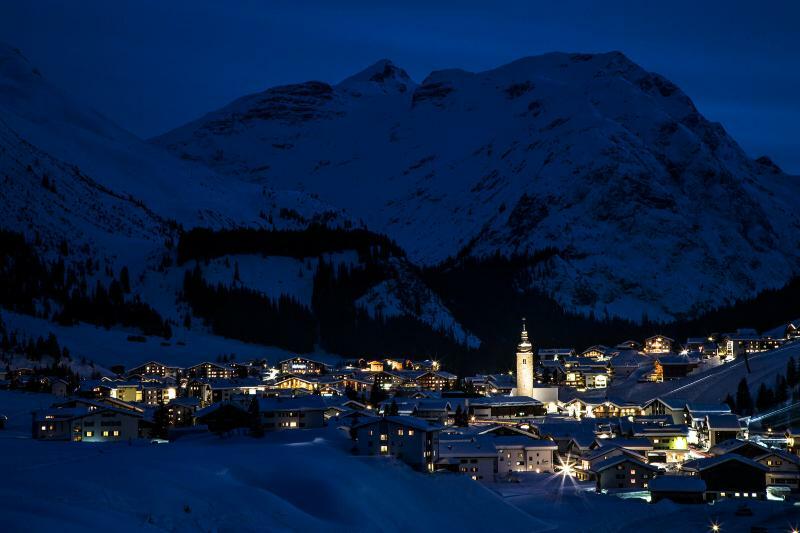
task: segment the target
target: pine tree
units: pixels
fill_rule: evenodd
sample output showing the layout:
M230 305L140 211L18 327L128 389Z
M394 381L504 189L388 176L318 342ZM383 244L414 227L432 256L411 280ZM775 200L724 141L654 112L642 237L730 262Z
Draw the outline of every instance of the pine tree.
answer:
M776 378L776 382L774 390L774 404L780 404L784 402L788 399L789 395L789 389L788 385L787 380L783 375L777 375Z
M398 416L399 414L399 407L395 399L393 398L388 410L388 416Z
M454 425L458 427L468 427L469 424L467 411L459 404L456 409L454 416Z
M129 272L127 266L123 266L120 272L119 281L123 291L126 294L131 292L130 283Z
M386 393L378 383L373 383L371 388L369 397L370 401L373 405L377 405L387 398Z
M747 382L745 378L742 378L737 388L736 399L736 405L737 405L739 414L746 415L751 414L753 405L752 404L752 400Z
M790 356L787 362L786 376L786 380L789 387L794 388L798 383L798 370L796 362L793 356Z
M155 410L153 414L154 432L155 436L162 439L167 439L168 437L169 423L168 408L166 404L160 404Z
M762 383L759 388L757 394L756 402L756 406L759 412L765 411L771 407L774 403L774 396L772 390Z
M724 403L728 405L733 413L737 412L736 408L736 404L734 399L730 393L728 393L725 398Z

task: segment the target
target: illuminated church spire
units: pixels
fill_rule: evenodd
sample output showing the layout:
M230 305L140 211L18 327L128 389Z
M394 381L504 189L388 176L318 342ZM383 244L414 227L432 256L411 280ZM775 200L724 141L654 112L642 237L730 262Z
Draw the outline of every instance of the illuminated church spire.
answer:
M529 340L525 317L523 319L521 338L520 342L517 347L516 360L516 366L517 396L531 396L533 392L534 370L534 357L532 344Z

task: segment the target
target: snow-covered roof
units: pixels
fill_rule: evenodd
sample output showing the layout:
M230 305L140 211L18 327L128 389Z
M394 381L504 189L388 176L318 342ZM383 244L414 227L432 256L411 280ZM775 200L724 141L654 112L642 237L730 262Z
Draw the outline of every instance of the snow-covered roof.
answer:
M616 439L608 439L598 438L594 441L601 447L607 447L614 446L627 449L645 449L649 450L653 449L653 444L646 438Z
M493 397L485 397L470 399L469 404L472 406L484 406L497 407L514 406L537 405L541 405L540 401L527 396L497 396Z
M311 395L305 395L307 396L286 398L282 397L272 397L258 398L259 411L297 411L324 410L328 407L321 396Z
M754 460L759 461L768 457L773 456L780 458L784 461L800 466L800 456L790 453L784 450L776 449L770 449L762 455L754 458Z
M706 414L722 414L731 413L730 406L726 404L706 403L701 403L691 402L686 404L686 410L694 416Z
M718 456L734 452L744 447L762 448L764 453L768 451L767 447L755 442L738 439L728 439L715 445L709 449L709 453Z
M483 438L465 441L440 441L439 452L440 458L444 459L452 457L496 457L497 451L493 439Z
M432 424L425 420L411 416L396 416L374 417L353 426L356 427L361 427L385 421L390 423L423 431L440 431L445 428L438 424Z
M673 475L661 475L655 477L648 482L648 487L651 492L674 492L697 493L705 492L706 488L706 482L697 476Z
M768 471L767 467L757 462L734 453L729 453L719 456L692 460L685 463L680 467L684 470L700 472L717 466L726 462L733 461L764 471Z
M535 449L557 449L558 447L555 442L547 439L536 439L524 436L525 435L513 436L505 436L500 435L493 437L494 444L499 449L510 447L521 447Z
M638 468L641 468L652 471L658 471L658 468L647 464L626 454L621 454L599 462L592 466L591 471L598 473L626 462L633 464Z
M738 431L742 428L737 415L730 413L727 414L712 414L706 415L706 424L709 430L734 430Z

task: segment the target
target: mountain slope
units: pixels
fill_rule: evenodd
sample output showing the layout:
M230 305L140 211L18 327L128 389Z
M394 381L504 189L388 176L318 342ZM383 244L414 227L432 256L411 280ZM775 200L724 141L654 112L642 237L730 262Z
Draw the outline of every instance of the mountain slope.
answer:
M532 272L532 286L553 295L567 309L634 318L668 319L698 312L784 283L800 269L800 247L794 235L800 227L800 217L793 206L800 189L797 179L784 174L767 159L750 160L721 126L705 119L681 90L663 77L643 70L618 52L597 55L556 53L523 59L481 74L457 70L434 71L418 86L403 70L384 60L334 86L319 81L279 87L243 98L154 140L183 158L200 162L227 175L278 188L294 188L318 194L321 200L342 207L373 229L393 237L417 264L432 266L458 256L529 255L547 248L555 252Z

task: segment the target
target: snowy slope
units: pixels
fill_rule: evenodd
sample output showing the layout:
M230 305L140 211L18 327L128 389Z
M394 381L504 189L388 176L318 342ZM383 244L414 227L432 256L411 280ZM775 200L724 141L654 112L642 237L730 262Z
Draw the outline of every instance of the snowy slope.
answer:
M464 476L433 476L415 472L400 464L376 457L360 458L348 454L348 435L334 428L273 433L262 439L210 437L161 445L137 444L86 445L57 442L31 442L29 412L43 401L46 395L23 395L0 390L0 412L7 408L13 414L11 430L0 432L0 466L4 473L0 488L0 509L4 531L83 530L112 527L121 531L426 531L461 530L499 531L508 529L530 532L548 529L541 521L512 507L491 491ZM63 484L50 482L54 479L68 480L68 491Z
M279 188L295 188L319 194L320 199L341 207L398 241L418 264L434 265L462 251L475 255L530 253L552 246L558 253L537 272L536 283L569 308L630 317L669 318L781 285L800 269L800 247L792 236L800 227L800 216L793 207L800 184L765 160L751 161L720 125L707 121L680 89L616 52L596 55L555 53L523 59L480 74L457 70L434 71L418 86L403 70L385 60L336 85L314 82L274 88L243 98L154 140L183 158L198 161L228 175Z

